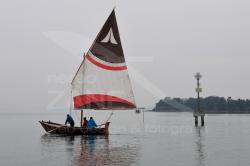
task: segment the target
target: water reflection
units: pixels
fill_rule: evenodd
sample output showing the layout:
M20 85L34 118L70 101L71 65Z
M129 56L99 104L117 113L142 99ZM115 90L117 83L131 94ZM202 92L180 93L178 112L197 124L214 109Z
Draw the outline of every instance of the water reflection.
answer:
M197 155L196 159L197 161L197 166L205 166L205 158L206 156L204 151L205 149L204 141L205 137L204 135L205 133L205 128L200 126L196 127L195 128L195 135L196 133L195 138L196 149Z
M108 157L109 151L109 137L107 136L93 136L89 135L91 136L81 136L80 138L80 142L76 145L74 154L73 165L78 166L83 166L87 165L91 166L100 165L105 165L106 160L109 160L109 155Z
M132 139L124 139L122 135L114 136L82 136L62 137L46 135L41 137L41 143L43 151L42 150L43 155L42 159L47 162L48 165L57 165L61 163L54 163L54 159L68 165L81 166L91 166L112 165L116 166L117 165L126 166L134 164L136 160L138 150L136 144L133 142L128 142Z
M41 158L43 165L55 166L58 165L70 165L74 150L75 138L74 136L69 136L65 137L59 136L46 135L46 134L41 137Z

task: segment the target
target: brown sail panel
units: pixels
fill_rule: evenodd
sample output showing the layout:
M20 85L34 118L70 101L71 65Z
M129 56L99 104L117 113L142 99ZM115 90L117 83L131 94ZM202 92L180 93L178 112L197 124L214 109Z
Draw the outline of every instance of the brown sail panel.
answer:
M121 42L118 28L115 13L115 11L113 10L97 37L95 42L90 50L96 57L106 62L115 63L123 63L125 62L124 55Z

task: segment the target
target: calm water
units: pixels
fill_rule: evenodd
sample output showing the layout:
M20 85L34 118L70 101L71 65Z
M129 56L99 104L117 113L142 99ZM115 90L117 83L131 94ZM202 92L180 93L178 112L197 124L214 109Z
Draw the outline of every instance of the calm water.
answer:
M250 138L250 115L207 115L205 119L206 121L206 127L194 127L194 120L191 113L157 113L149 112L145 113L144 124L142 114L136 114L132 111L128 112L116 112L111 119L110 137L87 137L81 136L69 137L47 136L37 121L42 119L63 122L66 114L0 114L0 127L1 131L0 144L0 166L7 166L21 165L30 166L69 166L73 165L77 166L108 165L120 166L137 165L148 166L157 165L178 166L182 165L189 166L242 166L250 166ZM86 112L86 116L94 115L97 122L103 122L102 120L108 118L110 112L92 112L94 113ZM78 121L77 116L74 115L75 120Z

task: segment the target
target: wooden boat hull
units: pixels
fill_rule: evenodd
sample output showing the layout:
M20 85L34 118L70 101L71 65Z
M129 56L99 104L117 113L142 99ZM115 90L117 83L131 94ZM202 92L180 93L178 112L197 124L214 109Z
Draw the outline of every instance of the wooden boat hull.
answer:
M39 121L39 122L45 130L47 132L51 134L68 135L108 135L109 133L109 126L110 122L107 122L104 126L103 128L94 128L90 129L79 127L72 127L61 124L56 123L48 121Z

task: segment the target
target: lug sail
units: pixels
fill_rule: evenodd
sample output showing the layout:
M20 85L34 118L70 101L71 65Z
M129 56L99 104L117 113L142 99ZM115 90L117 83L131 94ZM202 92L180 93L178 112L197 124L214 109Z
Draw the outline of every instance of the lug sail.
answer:
M92 46L85 56L83 61L78 70L72 82L73 97L75 109L112 109L110 110L119 109L131 109L136 108L135 101L128 73L121 42L118 28L115 13L114 9L102 28Z

